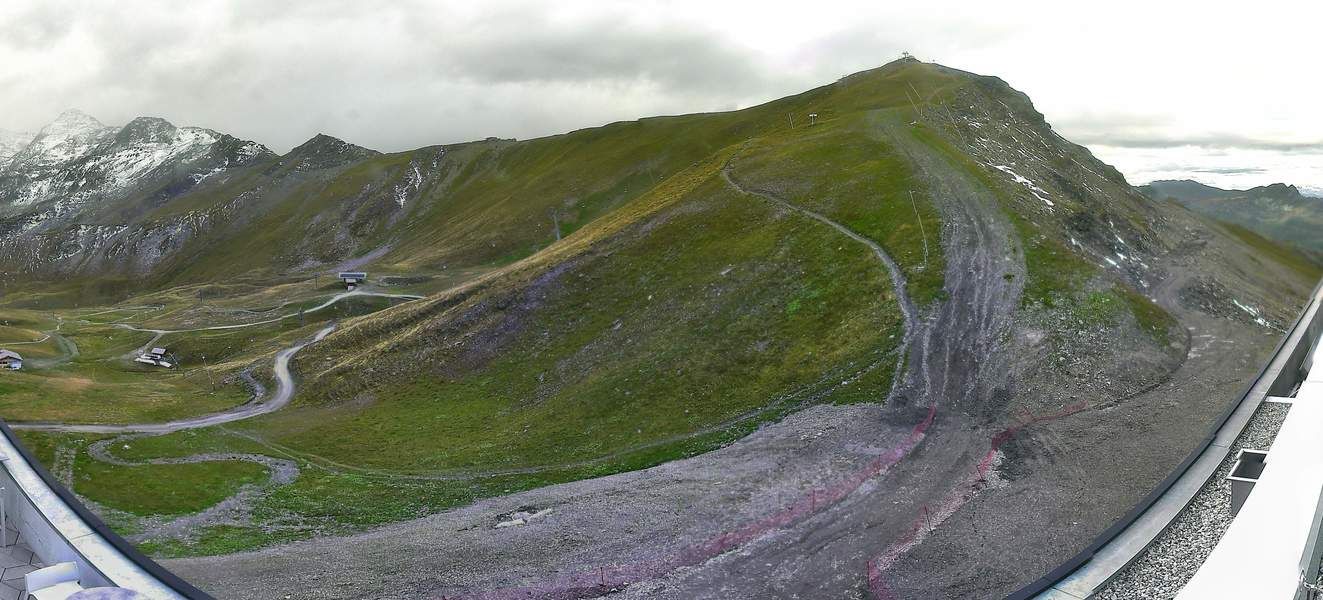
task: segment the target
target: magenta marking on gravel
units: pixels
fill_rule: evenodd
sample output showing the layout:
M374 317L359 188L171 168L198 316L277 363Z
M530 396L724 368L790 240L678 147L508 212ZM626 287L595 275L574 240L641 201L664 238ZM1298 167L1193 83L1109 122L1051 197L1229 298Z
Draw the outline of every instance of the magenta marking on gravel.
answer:
M922 440L935 418L936 404L930 406L926 417L915 426L906 440L878 456L857 472L825 488L813 488L790 505L774 513L735 529L726 531L703 542L683 548L669 555L619 565L603 566L593 570L563 575L551 580L531 585L497 589L455 596L436 594L431 597L443 600L523 600L534 598L553 600L574 600L599 596L635 583L662 576L678 568L700 564L776 529L780 529L831 506L845 498L870 479L880 475L909 454Z
M934 527L948 518L986 486L986 478L993 465L1000 446L1011 439L1022 429L1033 424L1065 417L1087 409L1087 402L1082 401L1049 415L1033 416L1026 410L1026 419L999 432L991 438L989 449L962 485L958 486L932 511L928 505L924 505L922 514L916 518L905 535L892 544L880 555L868 561L866 568L866 585L874 600L897 600L896 594L886 585L883 575L902 556L925 539Z

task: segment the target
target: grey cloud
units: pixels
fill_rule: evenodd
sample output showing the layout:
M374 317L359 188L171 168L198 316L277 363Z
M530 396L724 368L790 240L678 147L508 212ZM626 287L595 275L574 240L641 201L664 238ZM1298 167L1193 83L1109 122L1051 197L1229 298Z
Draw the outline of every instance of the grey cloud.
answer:
M1134 112L1085 112L1054 119L1054 125L1069 132L1071 140L1086 145L1103 145L1120 147L1160 149L1192 146L1213 150L1253 149L1285 152L1300 151L1315 152L1323 149L1323 140L1269 139L1239 133L1213 130L1197 133L1183 132L1174 124L1175 116Z
M67 105L78 104L107 122L124 122L140 114L162 115L178 123L211 127L287 150L320 130L386 151L497 135L528 137L657 113L718 110L792 91L798 82L781 81L753 52L727 40L718 32L670 20L633 18L624 4L591 17L555 18L549 5L517 5L472 12L445 9L424 1L373 5L349 2L294 4L246 1L168 10L127 11L112 5L90 4L32 35L35 43L55 47L74 30L91 41L96 54L79 58L88 74L75 85L44 90L49 102L31 102L28 121L2 124L11 128L37 128ZM0 24L0 51L14 43ZM52 8L37 11L49 18Z
M440 73L479 83L548 82L652 81L669 89L686 91L745 90L760 87L769 76L753 53L722 40L720 33L675 25L634 23L620 16L604 16L578 23L556 23L535 12L500 17L498 24L490 17L441 41L431 57Z
M73 29L74 21L59 5L44 3L18 6L15 15L8 19L8 23L0 25L0 31L4 36L4 43L19 48L31 50L39 50L51 41L69 35Z
M1230 175L1261 174L1269 172L1265 168L1248 167L1241 168L1233 167L1212 167L1208 168L1196 167L1187 167L1187 170L1198 173L1208 173Z
M1217 132L1246 122L1233 113L1205 127L1180 89L1164 88L1163 58L1111 72L1094 72L1125 61L1111 39L1088 39L1091 29L1076 27L1073 10L1043 8L1032 23L994 6L929 6L926 11L888 3L861 5L806 4L788 12L759 4L742 7L677 0L641 0L624 3L535 2L531 0L400 0L384 3L332 0L293 3L264 0L126 0L114 3L71 0L7 0L0 9L0 128L35 131L67 107L78 106L107 123L123 123L139 115L161 116L181 125L204 126L286 150L320 131L386 152L494 136L526 138L646 116L732 109L786 96L889 61L903 50L959 68L1000 76L1030 94L1065 136L1084 144L1131 148L1135 154L1191 155L1178 149L1197 145L1201 159L1250 147L1284 154L1323 151L1312 120L1291 140L1255 130ZM1267 108L1287 114L1306 103L1284 95ZM1186 118L1185 130L1174 126L1163 110ZM1107 94L1127 88L1138 77L1144 92Z
M1149 136L1123 135L1111 135L1106 133L1085 132L1072 135L1074 141L1087 145L1095 144L1119 147L1160 149L1164 148L1197 147L1219 150L1238 149L1250 149L1289 152L1297 151L1306 152L1316 152L1323 151L1323 140L1313 141L1267 140L1234 135L1178 136L1170 136L1160 132L1155 132Z

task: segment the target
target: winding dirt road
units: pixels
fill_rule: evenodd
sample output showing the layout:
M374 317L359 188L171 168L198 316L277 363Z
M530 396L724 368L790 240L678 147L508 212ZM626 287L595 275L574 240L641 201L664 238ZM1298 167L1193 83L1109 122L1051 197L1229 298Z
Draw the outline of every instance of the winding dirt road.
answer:
M127 434L94 442L87 447L87 454L97 461L118 466L176 465L209 462L241 461L254 463L267 468L268 476L264 482L244 484L234 494L199 512L169 517L142 517L126 514L120 518L137 520L138 525L132 529L137 532L127 536L131 541L138 542L157 539L184 538L205 527L243 524L251 520L249 516L255 502L276 489L294 482L301 472L295 461L258 454L226 452L220 453L204 453L175 458L160 458L138 461L126 460L115 455L110 451L112 447L154 434Z
M299 311L264 320L247 323L174 330L142 328L129 324L121 323L115 323L116 327L135 331L152 333L156 335L142 346L123 356L131 359L145 352L155 344L163 336L169 334L203 331L211 331L239 329L274 323L299 316ZM356 297L379 297L412 300L422 299L423 296L408 294L392 294L366 291L358 289L337 294L321 304L306 310L303 314L320 311L345 299Z
M172 458L131 461L117 457L109 450L113 446L138 438L230 423L281 410L292 400L296 388L288 366L292 357L307 346L321 340L336 328L333 323L321 329L313 336L280 351L274 356L273 369L277 382L275 393L264 400L265 390L254 381L257 392L249 402L226 411L168 422L104 425L30 422L9 424L13 429L72 433L123 434L90 444L86 451L95 461L120 466L169 465L227 461L242 461L260 464L268 469L268 478L263 484L246 484L234 494L198 513L171 518L138 518L140 533L131 537L136 541L186 536L204 527L245 522L255 502L275 489L292 483L300 475L297 463L291 460L247 453L204 453ZM261 322L180 330L144 329L125 324L116 325L129 329L157 333L144 348L149 347L165 334L196 331L236 329L271 323L299 315L293 313ZM414 300L422 296L402 294L391 294L356 290L336 295L306 312L322 310L347 298L371 296ZM78 354L74 347L66 362ZM58 329L47 336L58 336Z
M79 350L76 344L60 333L64 323L63 318L57 317L57 326L52 330L43 332L46 336L37 341L12 343L6 345L34 344L53 339L61 352L59 356L48 358L31 358L24 360L30 368L53 368L70 362L79 355Z
M73 424L53 422L16 422L9 424L13 429L57 432L102 434L113 433L125 434L138 433L162 434L223 424L247 419L279 410L288 404L295 392L295 385L289 370L290 359L306 346L322 339L337 327L333 323L318 331L311 339L302 341L277 353L274 360L273 369L277 382L276 390L270 398L264 399L259 395L246 403L225 411L162 423L107 424ZM272 323L297 316L298 312L254 323L174 330L146 329L126 324L118 324L118 326L137 331L153 332L158 335L143 348L148 347L163 335L169 333L237 329ZM355 290L338 294L325 302L304 312L319 311L345 299L356 297L381 297L413 300L423 298L417 295L393 294Z
M292 356L311 343L321 340L336 328L334 323L317 332L313 338L280 351L276 355L273 368L277 383L276 392L264 402L259 398L229 410L190 418L160 423L114 424L77 424L32 422L11 424L11 429L60 432L105 434L110 433L141 433L164 434L187 429L194 429L239 421L279 410L288 404L294 393L295 387L289 368L289 362Z

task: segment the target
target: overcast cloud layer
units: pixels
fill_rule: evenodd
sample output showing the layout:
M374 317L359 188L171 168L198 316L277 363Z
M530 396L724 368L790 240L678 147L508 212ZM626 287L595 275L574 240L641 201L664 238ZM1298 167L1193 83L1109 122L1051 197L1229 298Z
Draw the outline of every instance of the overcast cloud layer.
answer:
M76 2L8 0L0 4L0 129L35 131L70 106L117 125L139 115L161 116L181 125L199 125L261 142L282 153L320 131L385 152L493 136L528 138L643 116L740 108L807 89L889 61L906 49L922 59L1000 77L1028 94L1063 135L1092 148L1138 183L1157 177L1189 177L1230 188L1287 180L1323 192L1323 120L1318 115L1323 86L1319 65L1323 10L1318 3L1017 2L802 2L780 6L765 2L429 2L418 0L371 3L325 0L298 4L265 0L165 2Z

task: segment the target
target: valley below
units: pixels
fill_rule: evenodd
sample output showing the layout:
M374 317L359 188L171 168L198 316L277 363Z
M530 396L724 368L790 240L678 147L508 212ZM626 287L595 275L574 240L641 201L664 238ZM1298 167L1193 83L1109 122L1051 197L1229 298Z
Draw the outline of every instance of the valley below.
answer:
M1131 509L1194 447L1264 361L1322 273L1316 256L1167 199L1146 196L1087 150L1058 136L1026 96L999 80L908 58L793 96L738 111L649 118L525 141L496 139L383 154L321 134L283 156L229 135L142 118L119 130L68 112L0 169L0 347L24 354L24 369L0 374L0 415L53 474L126 539L216 598L945 598L1000 598L1042 576ZM134 361L155 346L168 350L172 369ZM347 292L337 272L367 270L369 282Z

